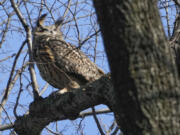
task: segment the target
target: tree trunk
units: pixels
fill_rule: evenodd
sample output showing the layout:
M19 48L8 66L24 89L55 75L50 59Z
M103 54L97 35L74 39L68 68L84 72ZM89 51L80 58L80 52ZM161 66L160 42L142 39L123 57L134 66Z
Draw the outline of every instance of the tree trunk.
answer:
M180 115L179 80L174 58L172 57L169 46L164 33L157 7L157 1L155 0L94 0L94 4L102 33L103 39L111 70L115 96L113 104L109 105L115 114L116 120L122 131L126 135L180 135L180 123L179 125Z

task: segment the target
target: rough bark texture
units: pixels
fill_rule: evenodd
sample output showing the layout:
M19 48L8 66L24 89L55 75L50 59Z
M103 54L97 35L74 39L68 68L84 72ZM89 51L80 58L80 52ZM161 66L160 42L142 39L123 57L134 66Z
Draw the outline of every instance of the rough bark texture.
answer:
M174 54L173 56L175 59L177 66L179 75L180 77L180 14L178 15L177 15L174 25L173 33L170 39L170 42L169 42L172 49L171 49L173 54Z
M29 114L18 118L15 123L15 131L20 135L39 135L42 129L51 122L64 119L75 119L80 111L98 104L105 104L109 106L114 113L118 124L125 135L180 135L180 93L179 78L174 58L171 54L168 42L165 37L159 15L155 0L94 0L95 7L102 33L106 50L108 57L112 73L112 77L114 88L112 86L110 76L105 76L98 80L76 91L61 95L58 93L54 93L48 97L32 103L30 107ZM175 37L170 41L179 43L178 30Z
M116 104L111 104L111 108L115 114L117 122L121 129L125 135L180 135L180 106L179 104L180 100L179 95L180 95L178 75L174 59L171 54L169 46L164 34L157 7L157 1L155 0L94 0L94 4L98 18L105 46L106 52L108 56L110 66L112 74L112 78L114 86L114 92L116 96L113 103Z
M82 88L78 89L77 89L73 92L68 92L64 94L59 94L57 91L46 98L43 99L43 98L36 101L31 104L29 109L29 113L30 114L19 117L15 122L15 130L18 134L19 135L39 135L41 132L43 128L51 122L52 122L65 119L73 119L71 120L78 118L80 112L90 107L100 104L108 104L112 103L111 101L113 98L113 88L111 82L110 75L105 75L105 76L98 80Z

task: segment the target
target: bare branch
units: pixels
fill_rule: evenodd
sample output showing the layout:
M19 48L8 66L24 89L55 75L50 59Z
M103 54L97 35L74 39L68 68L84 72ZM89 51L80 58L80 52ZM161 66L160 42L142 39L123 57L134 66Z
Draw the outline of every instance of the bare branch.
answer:
M113 112L109 109L100 109L102 110L97 110L95 111L96 115L101 114L109 113ZM93 115L93 112L91 111L87 112L81 112L79 117L83 118L84 117Z
M7 0L2 0L0 3L0 5L4 4L6 1Z
M172 0L174 1L176 5L180 7L180 1L178 0Z
M12 14L11 13L8 17L5 28L2 32L2 37L0 43L0 48L1 48L3 43L4 43L6 35L8 31L9 26L11 19Z
M11 4L17 15L20 20L20 21L25 29L27 31L28 31L28 27L29 28L27 23L20 11L18 7L14 1L15 0L10 0L11 2Z
M107 109L96 110L95 114L96 112L96 116L97 115L109 113L113 113L112 112L111 110L107 108ZM81 112L78 117L79 118L84 118L88 116L92 116L93 114L93 112L91 111L87 111L89 112ZM13 128L14 128L14 122L13 124L3 125L0 126L0 131L7 130ZM63 118L59 120L64 120L68 118L65 117L61 117ZM25 113L28 114L29 114L29 112Z
M117 125L114 131L111 135L117 135L117 133L120 129ZM124 135L122 133L119 135Z
M101 135L105 135L101 126L97 117L95 113L95 109L96 108L92 107L93 117L97 126L99 131L101 134Z
M38 87L38 85L36 79L35 71L33 63L32 50L32 37L31 30L26 21L22 15L15 2L13 1L15 0L11 0L11 4L15 11L25 30L27 34L26 36L27 36L28 45L29 53L29 63L30 61L29 68L30 73L33 89L34 99L38 99L39 97L38 90L39 92Z
M100 33L100 30L97 30L97 31L89 36L83 41L81 42L80 47L84 44L90 39L99 33Z
M23 89L22 88L23 84L22 83L22 76L21 78L22 71L20 74L20 80L19 78L20 84L20 89L18 95L16 99L16 101L13 111L14 115L16 118L17 120L18 116L16 111L18 106L19 100L21 94Z
M15 55L16 57L16 53L14 53L10 56L7 56L7 57L0 60L0 62L6 61L6 60L14 57Z
M49 90L48 83L42 89L40 93L36 84L36 76L34 79L33 75L35 75L33 64L34 63L31 56L32 42L31 27L32 29L35 18L33 18L42 12L43 9L43 13L49 11L52 16L52 20L60 14L66 17L66 21L70 19L69 23L65 22L66 26L69 27L70 31L71 32L67 34L68 38L64 38L70 40L76 43L79 41L79 45L81 46L85 44L88 45L87 49L91 48L92 52L92 55L97 55L93 53L94 43L99 40L93 41L99 37L99 27L95 31L92 27L96 25L93 23L89 23L89 17L94 17L95 13L94 9L89 6L92 6L92 2L88 1L77 1L67 0L65 3L60 0L56 0L50 1L45 0L31 1L10 0L5 2L4 7L5 16L0 16L3 23L3 28L5 28L7 22L8 16L6 16L9 11L13 12L13 15L18 15L12 17L8 30L7 36L12 35L13 39L15 33L19 32L16 36L22 35L26 37L28 47L29 59L28 65L24 66L18 70L16 70L17 66L22 63L23 59L21 56L22 52L21 50L20 57L14 64L18 51L17 48L15 53L11 56L5 56L2 54L4 59L0 60L0 62L5 61L2 65L8 63L5 60L13 57L13 61L9 67L14 67L14 69L10 69L9 74L13 71L12 76L10 75L4 79L10 81L9 85L8 83L9 95L14 93L11 92L16 91L16 98L11 99L7 98L13 102L8 102L5 107L7 112L9 113L9 109L14 109L14 114L17 120L17 121L22 118L18 116L18 112L16 109L20 110L25 109L25 111L24 112L30 112L26 116L27 119L34 115L34 111L31 106L29 111L27 109L26 105L22 104L21 100L18 101L20 96L24 99L25 94L29 94L30 99L33 95L30 91L33 89L34 97L37 97L34 91L38 91L40 96L46 89ZM64 105L62 105L62 110L59 120L64 120L69 118L72 119L71 117L82 118L93 115L93 111L87 112L82 112L78 115L74 112L76 114L66 113L69 109L64 109ZM107 110L103 110L95 111L96 115L111 112L108 108ZM11 48L5 48L7 52L11 54ZM81 31L82 28L86 28L86 26L88 27L87 32L88 33L84 33L85 29ZM25 88L29 89L21 94L21 90ZM29 72L23 70L29 65ZM70 33L75 30L76 35L75 36ZM86 20L82 24L80 20ZM2 104L5 105L6 100L4 100ZM21 80L21 72L23 72L22 75L22 83ZM32 118L32 122L34 120L36 116ZM14 84L18 87L13 88ZM11 114L10 118L15 117ZM7 72L8 68L5 70L1 70ZM67 101L61 101L62 104ZM75 94L69 93L70 96ZM81 34L83 34L83 38L82 40ZM38 104L38 100L34 103ZM84 109L79 109L77 110L81 111ZM14 128L13 124L10 127ZM10 43L12 41L6 40ZM85 51L86 47L82 49ZM89 104L95 104L90 102L89 102ZM74 22L76 19L76 25ZM57 99L59 96L57 93ZM65 97L62 94L61 97ZM40 99L39 99L41 104L41 97ZM2 113L2 107L0 110ZM26 56L24 57L27 60ZM50 92L44 93L46 94ZM2 32L1 35L2 38Z
M65 18L67 14L70 9L71 3L72 0L68 0L68 6L67 4L66 9L63 15L64 19Z
M11 89L12 89L19 76L21 72L23 72L26 67L27 67L28 63L26 63L26 64L21 67L23 68L20 68L17 72L9 85L8 93ZM2 101L1 104L2 107L0 107L0 114L2 112L3 108L2 108L5 104L7 100L8 99L6 99Z
M5 113L7 117L10 122L11 126L13 124L9 116L7 111L5 109L1 103L0 105L1 107Z
M7 99L9 87L10 87L10 82L11 84L12 79L15 69L17 61L21 52L27 41L26 39L22 44L14 60L10 75L8 81L6 88L5 93L2 99L2 103L5 99Z
M167 0L165 2L166 7L165 5L166 18L167 26L168 31L167 29L168 33L168 34L169 39L171 35L170 30L170 25L169 12L168 10L169 6L168 8L169 4Z
M60 94L56 92L50 95L49 97L36 101L30 105L29 115L24 115L24 116L17 119L15 123L15 131L20 134L18 135L24 134L29 135L29 133L34 134L39 134L44 127L50 122L59 120L64 118L67 119L74 119L78 118L80 112L83 110L95 105L100 104L106 104L110 103L113 97L113 88L111 82L111 80L109 80L109 75L108 75L80 89L76 90L73 92L68 92L64 94Z
M49 85L47 82L40 92L39 95L42 95L47 89Z
M1 125L0 127L0 131L2 131L14 128L14 124L9 124L7 125Z
M47 130L51 133L55 135L61 135L63 134L57 133L55 132L46 127L46 131Z

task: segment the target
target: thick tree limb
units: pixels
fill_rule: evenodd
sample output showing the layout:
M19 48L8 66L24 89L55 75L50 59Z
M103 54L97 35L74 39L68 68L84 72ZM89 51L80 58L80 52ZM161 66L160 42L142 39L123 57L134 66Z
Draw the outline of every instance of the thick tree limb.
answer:
M96 116L97 115L111 113L113 112L109 109L107 108L105 109L96 110L95 114L96 112ZM0 131L2 131L14 128L14 123L12 124L0 125ZM84 118L88 116L92 116L94 112L90 111L86 112L81 112L78 117L79 118ZM64 120L68 118L64 117L63 119L63 116L61 120Z
M171 54L168 42L165 37L165 36L157 7L157 0L135 0L131 1L127 0L93 0L101 30L108 59L112 75L112 80L114 85L115 103L111 108L115 115L117 123L125 135L151 135L149 134L158 135L176 135L180 134L179 126L180 114L179 80L177 70L174 59Z
M113 97L112 91L113 89L111 82L110 75L106 75L99 80L87 85L87 86L77 90L63 94L59 94L58 92L52 93L49 97L35 101L30 106L29 114L18 118L15 122L15 131L20 135L39 135L42 129L51 122L64 119L75 119L79 117L79 113L84 110L90 107L100 104L110 104Z

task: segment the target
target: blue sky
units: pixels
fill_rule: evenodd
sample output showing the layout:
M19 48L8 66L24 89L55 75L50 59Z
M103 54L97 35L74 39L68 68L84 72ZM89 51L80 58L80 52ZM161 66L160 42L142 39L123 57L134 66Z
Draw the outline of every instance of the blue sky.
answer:
M18 16L13 16L11 26L10 24L11 31L8 32L6 40L0 50L0 58L4 58L13 54L17 52L25 38L25 34L23 29L17 17ZM63 121L59 121L58 124L59 131L63 130L63 133L67 135L81 134L80 130L77 130L80 121L83 128L83 131L86 135L99 134L97 127L91 115L83 119L78 119L74 121L65 120ZM31 86L28 86L30 80L28 68L27 67L22 77L23 81L23 91L19 102L20 104L17 110L18 115L23 115L28 110L28 106L32 101L32 91ZM92 29L91 24L94 24L98 30L98 25L94 23L96 23L96 19L95 15L90 16L92 17L82 18L77 20L78 25L80 32L80 37L82 41L88 36L92 34L94 30ZM14 58L14 57L0 63L0 88L1 96L7 84L7 80L9 79L10 72ZM104 51L100 34L99 34L97 42L97 51L98 51L97 55L96 64L106 72L109 72L109 70L106 58ZM74 21L64 25L61 30L65 33L68 33L66 40L67 41L77 46L78 46L77 37L78 33L76 27L74 27ZM17 94L19 90L19 79L13 88L9 97L7 105L5 107L7 111L9 116L11 117L13 122L15 119L13 113L13 108ZM94 49L93 44L94 46L95 38L89 40L83 45L82 49L93 61ZM93 9L89 4L85 4L75 10L83 9L83 12L77 11L76 17L86 16L88 12L93 11ZM110 114L106 114L98 116L102 124L106 124L106 126L110 125L113 121L113 116L111 112ZM31 16L33 26L35 26L35 22L37 17L38 8L34 7L29 4L28 7L30 14L31 12ZM27 46L24 46L23 52L18 60L17 64L16 69L19 69L22 65L24 58L27 54ZM39 86L40 89L43 88L46 83L40 76L36 66L36 73ZM53 13L53 18L57 19L64 14L64 7L62 7ZM50 86L48 88L42 96L44 97L48 96L51 92L57 90ZM53 23L53 20L50 14L48 14L45 24L48 25ZM26 10L23 5L19 7L26 18L28 22ZM0 12L1 21L7 17L4 12ZM69 13L65 19L65 22L72 19L72 15ZM55 129L56 125L55 123L51 123L48 127ZM98 109L107 108L103 105L100 105L95 108ZM9 134L9 130L1 133L4 135ZM6 121L2 121L2 124L9 123L9 120L6 119ZM43 135L48 134L47 130L43 130ZM43 9L43 13L48 13L47 9ZM75 6L70 9L74 12ZM8 13L12 11L11 7L8 11ZM3 118L6 118L6 116L3 112ZM25 61L28 61L28 57L26 57ZM10 3L7 3L7 8ZM70 24L70 30L68 28ZM49 3L50 5L53 3Z
M11 31L8 32L7 37L5 42L0 50L0 59L2 59L13 54L17 52L25 38L25 34L20 23L16 16L12 16ZM59 131L63 130L65 135L73 135L77 134L80 135L81 131L77 129L80 122L85 135L96 135L100 134L95 123L93 118L92 116L82 119L78 119L74 121L65 120L58 122L58 127ZM22 77L23 79L23 90L22 95L20 99L20 104L18 107L18 114L22 115L28 110L28 106L32 101L32 90L30 86L28 86L30 79L27 67ZM98 29L98 25L96 23L96 18L94 14L91 16L82 18L77 20L78 25L80 33L79 36L82 41L86 38L87 35L91 35L95 29ZM2 95L7 83L14 58L14 57L4 62L0 63L0 91ZM98 50L96 64L101 68L107 73L109 70L108 64L104 50L101 36L99 33L97 44L97 52ZM63 26L61 30L63 31L64 35L68 35L65 40L77 46L79 43L77 39L78 33L73 21L68 23ZM13 108L17 94L19 90L19 79L13 88L11 95L10 94L8 102L5 107L9 115L12 119L13 122L14 118L13 113ZM73 11L78 10L76 15L77 19L79 17L85 16L91 11L93 14L94 10L92 7L92 4L90 0L88 0L87 3L83 4L76 9L74 5L71 9ZM92 56L94 55L94 47L96 40L94 37L93 39L89 40L83 45L82 50L84 52L93 60ZM108 128L109 125L111 125L114 119L112 113L108 113L110 114L98 115L98 117L104 127ZM40 10L36 7L28 3L28 8L31 15L32 21L33 26L35 26L35 22L37 18L37 12ZM53 15L55 19L63 15L65 8L59 4L54 7L54 13ZM18 61L16 69L18 69L22 66L22 62L27 53L27 45L23 50L24 51ZM36 73L39 86L40 90L47 83L40 77L39 72L36 67ZM167 24L165 20L165 11L161 9L160 13L161 13L163 25L167 35ZM175 13L174 7L171 11L169 8L170 18L171 27L174 21ZM45 97L48 96L51 92L57 90L49 85L47 91L41 96ZM46 25L53 23L53 19L49 13L46 21ZM4 20L6 17L5 13L2 10L0 13L0 22ZM70 11L65 19L65 23L72 19L72 15ZM24 6L22 5L20 10L24 13L26 18L28 18L26 11ZM56 130L56 123L52 123L48 127ZM107 108L103 105L100 105L95 108L98 109ZM9 130L1 133L4 135L9 134ZM46 130L43 130L43 135L49 134ZM10 122L7 120L2 122L1 120L2 124ZM45 13L49 12L45 8L43 11ZM94 24L94 30L90 25ZM7 117L3 112L3 118ZM53 5L53 3L49 2L50 5ZM12 11L11 7L8 12ZM28 61L28 57L26 57L26 61ZM9 5L7 2L7 7ZM80 2L84 0L78 1ZM88 32L91 31L91 33Z

